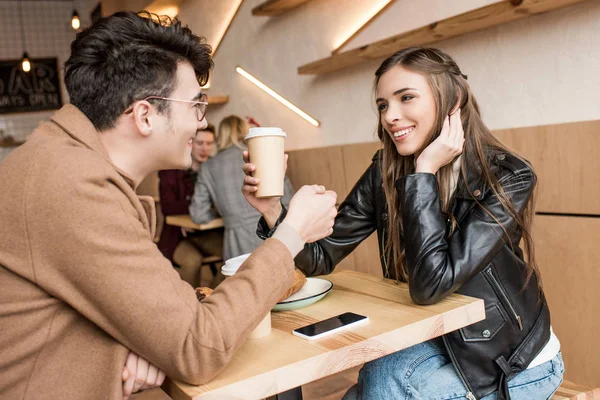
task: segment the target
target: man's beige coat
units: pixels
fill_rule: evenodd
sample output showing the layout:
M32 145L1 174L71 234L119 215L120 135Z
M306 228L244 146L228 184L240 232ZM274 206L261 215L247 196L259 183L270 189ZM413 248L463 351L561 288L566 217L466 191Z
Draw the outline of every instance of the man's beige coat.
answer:
M122 399L121 372L129 349L158 366L170 377L196 384L208 381L225 365L253 329L293 282L294 266L290 252L279 240L269 239L254 253L236 275L228 279L207 299L198 303L193 288L183 281L151 240L155 227L154 204L150 198L137 197L133 181L112 164L91 122L75 106L67 105L34 132L28 141L0 163L0 399Z

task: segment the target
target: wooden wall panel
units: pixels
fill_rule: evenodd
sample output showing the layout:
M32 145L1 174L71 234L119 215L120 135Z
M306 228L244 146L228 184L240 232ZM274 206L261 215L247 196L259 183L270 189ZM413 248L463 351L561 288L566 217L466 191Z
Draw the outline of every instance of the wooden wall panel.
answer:
M546 212L591 214L600 215L600 150L600 120L495 131L494 134L506 145L531 162L538 176L537 211Z
M357 271L371 274L376 276L383 277L382 267L380 262L377 237L377 233L375 232L356 248L353 253L354 257L354 269Z
M561 216L543 216L537 215L535 220L534 235L537 261L541 271L544 288L551 312L552 327L561 343L561 348L566 367L565 379L584 385L600 388L600 342L597 337L600 330L600 296L597 291L600 280L600 248L597 244L600 233L600 218L567 217Z
M345 176L347 192L344 193L342 197L345 198L346 196L371 163L373 157L375 153L381 146L381 142L369 142L365 143L360 143L341 146L344 161L343 165Z
M327 189L335 191L338 195L338 203L342 200L340 193L346 193L346 188L344 175L342 167L343 163L342 150L340 146L291 151L287 153L289 154L287 174L291 181L296 191L302 186L309 184L317 184L324 185Z
M360 177L371 163L373 156L380 147L380 142L370 142L366 143L362 143L346 145L342 146L342 150L344 162L343 166L345 176L347 192L342 197L344 199ZM382 271L379 259L378 245L376 232L356 248L352 254L354 257L354 270L361 272L372 274L376 276L382 276Z

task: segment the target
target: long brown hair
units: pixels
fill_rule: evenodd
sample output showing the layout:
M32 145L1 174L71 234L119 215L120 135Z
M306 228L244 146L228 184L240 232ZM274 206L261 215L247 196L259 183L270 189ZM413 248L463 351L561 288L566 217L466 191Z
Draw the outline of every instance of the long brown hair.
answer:
M454 60L449 56L438 49L414 47L399 51L384 61L375 73L375 92L382 74L397 66L421 74L426 78L432 90L436 106L436 118L432 130L419 153L438 136L442 128L445 117L453 111L458 100L465 137L464 149L460 161L460 175L471 197L492 218L499 224L505 234L505 240L513 247L508 233L496 217L482 206L468 187L466 171L475 168L481 171L482 179L498 198L503 207L516 222L521 231L524 244L528 269L526 285L534 272L540 285L539 272L535 259L531 228L534 211L534 196L530 196L523 213L518 213L490 169L487 152L494 149L504 152L510 152L491 133L481 119L479 107L463 74ZM377 132L379 138L383 144L383 154L381 162L381 170L388 211L388 234L384 244L385 260L393 260L396 277L408 282L404 248L401 241L402 227L400 212L400 203L395 187L395 181L406 175L415 172L415 156L401 156L381 123L381 114L379 114ZM451 234L456 225L451 209L456 191L451 188L452 170L452 163L441 168L436 174L441 201L441 211L452 223ZM386 262L385 276L389 276L389 268Z

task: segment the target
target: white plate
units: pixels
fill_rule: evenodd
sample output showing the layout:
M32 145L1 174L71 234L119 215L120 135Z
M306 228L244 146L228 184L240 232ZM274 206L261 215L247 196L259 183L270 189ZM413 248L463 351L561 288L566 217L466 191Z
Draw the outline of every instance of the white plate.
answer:
M299 291L282 301L276 304L272 310L275 311L283 311L301 308L312 304L321 299L332 289L333 285L331 282L325 279L308 277L307 281Z

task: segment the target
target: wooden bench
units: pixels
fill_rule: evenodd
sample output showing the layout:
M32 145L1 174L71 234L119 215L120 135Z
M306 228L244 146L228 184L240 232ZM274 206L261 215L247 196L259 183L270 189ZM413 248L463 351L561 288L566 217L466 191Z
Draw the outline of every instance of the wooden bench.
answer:
M571 382L567 381L563 381L560 387L551 399L554 400L600 400L600 388L592 389L588 387L581 386Z

